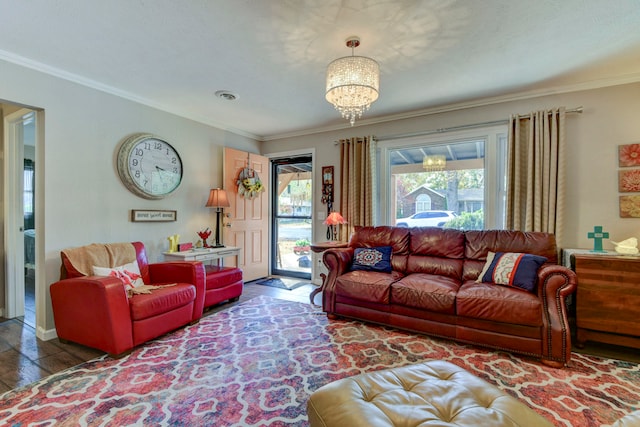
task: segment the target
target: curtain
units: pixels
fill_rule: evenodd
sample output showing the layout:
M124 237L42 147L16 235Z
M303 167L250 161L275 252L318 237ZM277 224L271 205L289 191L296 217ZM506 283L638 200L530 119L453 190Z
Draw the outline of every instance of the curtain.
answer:
M561 247L563 224L563 210L565 190L565 107L533 112L527 116L512 115L509 120L506 213L506 223L507 229L526 231L541 231L555 234L558 247Z
M348 224L341 225L339 233L341 241L348 241L356 226L373 226L375 222L375 204L377 199L376 178L376 141L372 136L346 139L339 141L341 153L340 190L340 212Z

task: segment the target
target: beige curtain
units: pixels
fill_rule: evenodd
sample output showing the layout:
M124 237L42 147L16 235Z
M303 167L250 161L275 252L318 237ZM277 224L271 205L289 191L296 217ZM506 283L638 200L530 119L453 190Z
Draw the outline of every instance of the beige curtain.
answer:
M376 143L374 137L369 137L347 139L339 141L341 148L340 193L340 212L348 223L340 226L340 240L346 242L350 238L355 226L370 226L375 224L375 205L377 197L376 182Z
M528 116L511 116L508 139L508 149L506 215L506 229L528 231L541 231L555 234L558 247L561 247L563 224L563 214L565 178L565 126L565 107L556 109L533 112Z

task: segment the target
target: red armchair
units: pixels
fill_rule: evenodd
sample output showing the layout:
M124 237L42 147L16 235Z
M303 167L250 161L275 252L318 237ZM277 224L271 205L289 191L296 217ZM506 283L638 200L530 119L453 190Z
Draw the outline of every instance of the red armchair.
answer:
M105 351L113 357L119 357L130 352L136 346L180 327L198 322L203 312L205 289L205 272L203 264L197 261L148 263L144 245L140 242L111 244L94 244L62 251L61 280L52 284L50 290L57 335L61 341L69 341ZM172 285L155 289L148 294L136 294L129 296L121 279L114 277L94 276L91 265L112 268L134 261L136 259L144 284L153 286Z

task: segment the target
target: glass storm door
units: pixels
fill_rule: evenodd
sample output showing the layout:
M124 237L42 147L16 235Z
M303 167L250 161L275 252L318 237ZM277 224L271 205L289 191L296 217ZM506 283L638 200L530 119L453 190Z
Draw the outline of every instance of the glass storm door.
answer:
M301 157L277 159L272 160L272 173L273 181L272 190L273 234L271 253L271 272L275 275L287 276L307 279L311 279L311 258L310 246L312 238L312 193L313 185L312 158L308 156Z

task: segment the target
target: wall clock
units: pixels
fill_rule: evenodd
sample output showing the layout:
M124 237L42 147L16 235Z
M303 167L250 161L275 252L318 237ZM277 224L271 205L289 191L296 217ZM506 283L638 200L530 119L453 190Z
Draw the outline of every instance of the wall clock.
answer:
M157 136L150 134L135 134L126 139L120 147L117 156L117 167L118 173L123 183L130 191L139 196L148 199L161 199L176 190L181 183L183 172L182 162L179 155L172 145Z

